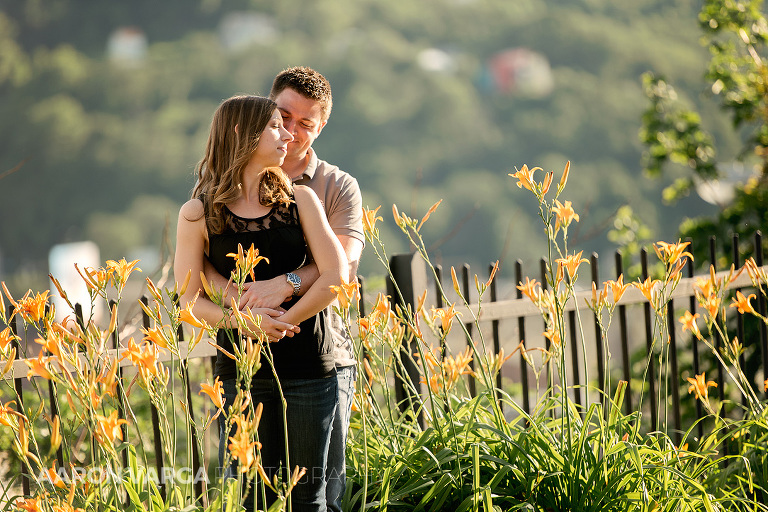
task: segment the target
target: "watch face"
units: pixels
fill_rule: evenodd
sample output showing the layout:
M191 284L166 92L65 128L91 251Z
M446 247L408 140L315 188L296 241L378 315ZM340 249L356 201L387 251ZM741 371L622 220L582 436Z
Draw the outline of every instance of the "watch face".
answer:
M294 295L298 295L300 289L301 281L301 280L298 275L297 275L293 273L288 273L286 274L287 278L288 282L289 282L293 285L294 289Z

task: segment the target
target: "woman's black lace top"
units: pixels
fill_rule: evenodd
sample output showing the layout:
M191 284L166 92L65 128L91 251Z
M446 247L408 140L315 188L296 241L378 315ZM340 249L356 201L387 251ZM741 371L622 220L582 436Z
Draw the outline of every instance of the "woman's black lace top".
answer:
M222 234L209 235L209 260L219 273L228 279L235 268L235 259L227 254L237 254L239 244L246 252L252 244L267 261L261 261L254 269L255 280L265 280L294 271L303 265L307 259L308 251L299 219L298 209L294 201L287 205L276 206L265 216L252 219L239 217L225 207L223 211L226 228ZM325 310L299 324L302 332L269 345L278 377L282 379L324 378L335 374L335 368L332 351L332 337L325 315ZM215 372L222 380L236 377L236 366L234 361L219 351L216 361ZM219 329L216 342L223 348L231 352L232 342L240 339L238 331L230 329ZM255 378L274 378L266 357L261 358L262 365ZM297 299L292 299L282 305L287 311Z

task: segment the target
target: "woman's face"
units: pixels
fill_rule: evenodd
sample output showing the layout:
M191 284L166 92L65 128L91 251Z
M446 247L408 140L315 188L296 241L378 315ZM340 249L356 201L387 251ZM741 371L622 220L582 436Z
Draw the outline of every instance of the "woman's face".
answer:
M276 109L267 125L261 134L259 142L252 156L251 161L255 161L264 167L281 166L287 153L287 144L293 140L293 136L284 128L282 117L279 110Z

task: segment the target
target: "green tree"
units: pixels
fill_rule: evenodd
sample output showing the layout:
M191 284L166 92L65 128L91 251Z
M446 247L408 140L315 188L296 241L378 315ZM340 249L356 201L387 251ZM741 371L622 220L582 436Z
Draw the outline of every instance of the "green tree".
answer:
M694 254L699 261L709 261L707 244L701 243L713 234L720 240L720 263L728 262L732 251L732 234L738 234L740 243L751 244L756 231L768 228L768 69L765 61L768 24L762 12L762 0L706 0L701 9L698 21L711 57L704 77L708 98L718 100L720 109L730 117L730 136L739 141L739 148L733 155L705 125L704 116L682 99L674 88L664 77L650 73L644 74L643 83L650 104L644 114L640 138L645 146L644 161L645 172L655 177L684 168L689 170L664 191L664 200L675 201L697 188L714 188L721 193L715 199L722 207L716 216L689 218L680 225L681 236L695 240ZM747 172L737 173L743 167Z

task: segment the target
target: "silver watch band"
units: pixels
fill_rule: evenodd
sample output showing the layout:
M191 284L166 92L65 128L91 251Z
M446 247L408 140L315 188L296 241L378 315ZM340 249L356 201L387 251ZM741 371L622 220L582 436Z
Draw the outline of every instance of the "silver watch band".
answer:
M294 273L290 272L286 274L286 278L287 282L293 286L293 296L295 297L299 295L301 286L301 280L299 276Z

